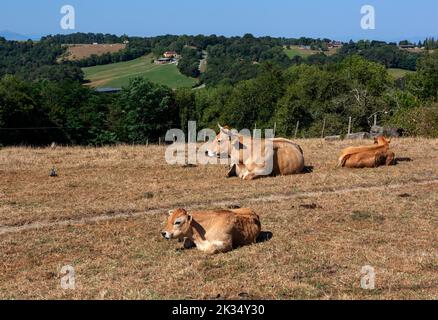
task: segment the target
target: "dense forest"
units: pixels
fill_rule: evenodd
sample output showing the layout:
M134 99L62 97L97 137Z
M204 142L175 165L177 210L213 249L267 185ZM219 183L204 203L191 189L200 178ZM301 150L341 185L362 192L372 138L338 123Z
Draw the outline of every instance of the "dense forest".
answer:
M141 143L157 141L170 128L186 128L188 120L196 120L199 127L215 128L218 122L238 128L271 128L275 125L279 135L292 136L299 120L299 137L317 137L321 135L322 124L325 123L325 134L346 134L348 118L352 117L354 131L369 131L372 114L379 114L380 123L405 129L406 134L438 137L438 51L417 53L402 50L395 44L365 41L346 43L338 53L332 56L326 55L324 46L330 39L313 39L257 38L249 34L242 37L198 36L164 36L152 38L141 38L95 34L73 34L44 37L38 42L19 42L0 39L0 145L30 144L43 145L55 142L66 144L99 145L119 143ZM190 88L174 90L150 82L141 78L134 79L119 94L100 94L85 86L81 67L133 59L146 53L152 53L158 56L169 50L183 54L178 68L183 73L200 79L207 87L195 91ZM90 58L79 62L59 62L67 43L95 43L128 43L127 48L119 53ZM306 58L298 57L291 59L285 54L283 47L290 45L305 45L320 49L320 53ZM388 72L387 68L398 68L417 71L395 80ZM205 73L199 74L199 61L204 55L208 55L208 67Z
M351 42L343 46L338 54L335 58L342 58L349 55L357 54L371 61L375 61L384 65L388 68L399 68L412 71L416 70L416 64L420 54L399 49L399 48L395 43L389 44L379 41L360 41L356 43L351 41Z

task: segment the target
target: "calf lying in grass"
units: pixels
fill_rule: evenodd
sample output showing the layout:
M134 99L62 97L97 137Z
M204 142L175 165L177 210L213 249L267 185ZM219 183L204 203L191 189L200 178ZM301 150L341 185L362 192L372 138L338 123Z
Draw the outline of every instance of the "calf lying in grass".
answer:
M365 152L351 155L350 157L345 160L344 167L351 168L375 168L381 166L390 166L395 164L395 154L390 151L385 151L375 152Z
M358 168L374 168L385 165L389 166L395 164L395 154L389 150L390 140L386 139L387 138L381 136L375 139L374 145L354 147L350 147L343 150L339 159L337 167Z
M209 254L225 253L235 248L255 243L261 231L261 225L259 216L251 209L243 208L242 209L226 210L204 211L193 212L189 213L183 209L176 209L169 212L166 229L162 232L162 236L168 240L175 239L182 241L194 243L198 249Z

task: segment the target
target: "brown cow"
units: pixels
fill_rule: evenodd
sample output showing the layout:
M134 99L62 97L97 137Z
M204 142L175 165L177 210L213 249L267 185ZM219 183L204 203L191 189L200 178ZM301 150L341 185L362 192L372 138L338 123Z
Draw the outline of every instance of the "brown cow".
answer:
M228 176L237 176L245 180L252 180L264 176L287 175L298 174L303 172L305 165L303 152L300 146L287 139L282 138L264 139L255 139L235 133L227 127L220 127L220 131L215 140L211 143L210 148L207 152L210 157L228 157L233 154L233 150L238 156L237 163L233 164Z
M395 154L389 150L389 146L390 140L389 140L382 136L375 139L375 144L368 146L350 147L343 150L340 157L338 161L338 167L359 168L373 168L384 165L395 165Z
M169 216L167 222L166 229L161 233L166 240L177 239L181 241L194 243L198 249L209 254L225 253L235 248L255 243L261 231L261 224L259 216L251 209L243 208L243 209L188 212L184 209L178 209L169 211Z
M354 154L346 158L345 162L343 166L349 168L373 168L386 165L387 166L395 164L395 154L390 151L380 151L376 153L375 151L370 151Z

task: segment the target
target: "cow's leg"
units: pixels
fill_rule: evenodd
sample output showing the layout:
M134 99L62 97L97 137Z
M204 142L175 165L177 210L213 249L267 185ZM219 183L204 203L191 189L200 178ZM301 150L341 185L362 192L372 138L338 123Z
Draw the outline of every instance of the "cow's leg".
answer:
M230 170L227 175L228 178L233 177L234 177L238 176L237 171L237 165L235 164L233 164Z
M385 152L379 152L375 154L375 166L373 167L378 167L386 164L386 160L387 156Z
M253 180L257 178L257 176L253 173L248 171L242 178L244 180Z
M264 176L267 176L267 174L266 170L264 166L256 166L251 170L247 170L247 171L243 177L242 179L247 180L252 180L260 178Z
M183 243L183 248L187 250L191 249L196 247L195 243L190 239L188 238L184 238Z
M231 237L230 237L225 240L206 241L208 242L202 246L201 245L201 250L206 253L210 255L212 255L220 253L224 253L228 252L232 250L232 244Z
M246 172L246 166L243 164L234 164L228 174L228 177L240 177L241 179L242 175Z
M243 167L242 169L241 167L241 171L240 169L238 175L240 179L245 179L245 177L249 174L249 170L245 167Z
M386 156L386 163L384 163L388 166L396 165L395 164L395 154L392 152L388 152Z

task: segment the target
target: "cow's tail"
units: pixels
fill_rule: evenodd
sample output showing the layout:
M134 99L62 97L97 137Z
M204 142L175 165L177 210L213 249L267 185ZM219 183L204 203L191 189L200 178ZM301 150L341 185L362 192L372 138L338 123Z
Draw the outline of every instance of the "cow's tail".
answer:
M351 155L349 154L345 154L347 155L343 155L339 158L338 163L336 167L337 168L341 168L345 166L346 162L350 157Z

